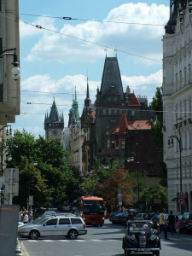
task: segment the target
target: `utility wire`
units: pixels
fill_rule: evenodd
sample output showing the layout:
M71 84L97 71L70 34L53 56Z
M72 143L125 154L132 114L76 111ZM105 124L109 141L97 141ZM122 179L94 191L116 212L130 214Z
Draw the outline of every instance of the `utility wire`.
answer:
M112 50L126 54L130 56L138 57L140 58L149 60L155 62L160 62L156 59L150 58L145 56L136 54L137 53L132 53L122 49L118 48L114 48L101 43L96 42L88 40L75 36L67 34L51 29L44 27L38 24L28 23L30 22L24 22L27 24L38 29L43 30L57 34L67 37L77 39L83 42L90 44L96 45L107 50L107 49Z
M94 21L106 23L113 23L120 24L131 25L148 26L160 27L164 27L166 25L161 24L143 23L135 22L131 22L120 20L107 20L89 19L75 18L67 16L53 16L38 14L24 13L20 13L21 16L41 17L56 19L58 19L68 21Z
M123 49L113 47L105 45L105 44L100 43L88 40L75 36L63 33L60 32L55 30L44 27L38 24L28 23L30 22L23 21L24 23L41 30L43 30L57 34L59 34L63 36L75 39L89 44L96 45L100 47L105 49L106 50L113 50L126 54L130 56L136 57L148 60L153 62L160 63L159 60L148 57L141 55L137 55L139 54L129 52ZM14 19L10 17L7 17L7 13L6 15L0 13L0 16L10 19ZM69 18L70 20L70 17L66 17L64 18ZM13 13L8 13L11 14Z

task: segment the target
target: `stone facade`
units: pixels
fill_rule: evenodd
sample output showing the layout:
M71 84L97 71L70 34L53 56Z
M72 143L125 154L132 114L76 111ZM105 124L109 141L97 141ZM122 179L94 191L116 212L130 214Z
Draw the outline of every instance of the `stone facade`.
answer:
M82 175L82 144L83 142L82 137L81 124L79 114L78 104L77 100L76 89L75 91L75 98L73 101L72 106L69 113L69 120L68 124L69 134L69 144L70 160L70 164L78 170L80 175Z
M165 34L163 38L163 95L164 117L164 160L167 166L168 176L168 203L169 209L176 212L181 210L181 205L184 210L192 210L192 127L192 68L192 15L192 0L173 0L171 4L170 18L165 28ZM178 193L183 192L183 200L180 201L184 204L178 203ZM180 164L180 157L179 144L181 147L181 167Z
M20 112L20 90L19 67L19 9L18 0L1 0L0 3L0 125L4 125L8 123L15 123L15 115L18 115ZM7 19L7 17L11 12L11 17Z

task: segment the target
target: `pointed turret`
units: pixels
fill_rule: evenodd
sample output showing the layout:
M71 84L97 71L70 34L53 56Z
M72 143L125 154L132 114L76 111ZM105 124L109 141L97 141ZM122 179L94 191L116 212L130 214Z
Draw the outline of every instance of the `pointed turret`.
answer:
M117 57L106 57L104 65L103 73L102 77L101 90L101 96L108 95L116 95L122 97L123 97L123 88L122 84L120 71L118 62Z
M87 108L91 106L91 101L89 97L89 89L88 76L87 79L87 86L86 97L84 103L85 107Z
M44 127L46 134L46 138L55 138L60 140L63 145L63 135L64 123L64 119L63 114L61 115L59 115L57 107L54 99L53 103L51 107L50 113L49 114L47 113L45 114Z
M50 121L50 122L54 122L59 121L59 116L57 108L55 101L55 99L54 99L51 109L49 117Z

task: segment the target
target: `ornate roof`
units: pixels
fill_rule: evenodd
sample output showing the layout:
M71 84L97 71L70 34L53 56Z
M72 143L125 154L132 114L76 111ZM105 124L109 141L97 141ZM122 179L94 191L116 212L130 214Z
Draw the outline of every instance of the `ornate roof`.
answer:
M56 105L55 100L54 100L49 114L47 113L46 112L44 122L45 128L47 124L56 123L62 125L60 126L64 128L64 120L63 113L60 115L59 116L58 110Z
M127 115L127 113L123 113L120 120L119 125L119 126L114 129L112 133L112 134L123 133L127 132L127 130L150 130L151 128L151 126L148 120L128 120Z
M120 71L118 62L117 57L106 57L104 65L103 73L102 77L101 88L101 96L106 95L119 95L123 96L123 88L122 84Z

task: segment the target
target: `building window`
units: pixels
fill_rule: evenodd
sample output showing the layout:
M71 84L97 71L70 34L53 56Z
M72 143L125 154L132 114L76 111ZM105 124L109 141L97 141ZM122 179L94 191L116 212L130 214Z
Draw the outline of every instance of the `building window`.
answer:
M2 0L0 0L0 13L2 10Z
M179 76L180 88L182 88L182 71L180 69Z
M187 102L185 98L184 103L184 118L186 118L187 112Z
M188 85L187 84L187 68L185 66L184 71L184 86Z
M178 116L178 104L176 104L175 109L175 114L176 122L177 124Z
M191 81L191 64L189 64L188 67L188 74L189 84Z
M188 118L192 117L191 116L191 109L192 111L191 106L191 97L189 97L188 100Z
M178 73L176 73L176 90L177 90L179 86L178 85Z

